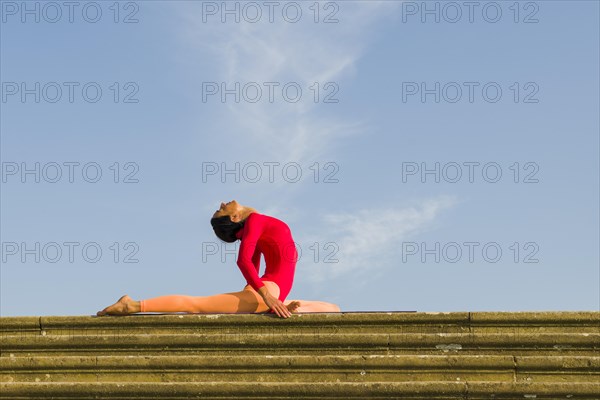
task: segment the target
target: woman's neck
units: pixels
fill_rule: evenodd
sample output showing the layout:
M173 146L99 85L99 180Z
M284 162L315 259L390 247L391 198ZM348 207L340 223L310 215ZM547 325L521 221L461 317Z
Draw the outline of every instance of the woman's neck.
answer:
M257 210L251 207L244 207L242 211L241 212L241 219L244 220L252 213L254 212L258 212Z

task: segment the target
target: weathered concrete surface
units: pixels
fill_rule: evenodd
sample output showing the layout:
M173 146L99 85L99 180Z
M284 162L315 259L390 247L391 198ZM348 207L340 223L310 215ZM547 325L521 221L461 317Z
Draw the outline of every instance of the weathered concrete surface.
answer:
M218 398L234 398L291 399L308 397L315 398L357 399L372 398L384 398L433 399L554 399L558 398L577 399L598 399L597 385L577 383L559 383L527 384L475 382L471 383L457 382L414 382L392 383L385 382L363 383L304 382L300 383L280 383L264 382L246 383L232 382L225 384L218 382L170 383L60 383L56 384L38 383L21 383L2 385L3 398L50 398L54 399L77 398L126 398L130 399L151 398L163 399Z
M69 316L0 318L0 399L38 398L73 399L161 398L170 399L207 398L344 398L463 399L600 399L600 312L549 312L364 313L324 313L296 314L287 320L264 314L140 314L122 317Z

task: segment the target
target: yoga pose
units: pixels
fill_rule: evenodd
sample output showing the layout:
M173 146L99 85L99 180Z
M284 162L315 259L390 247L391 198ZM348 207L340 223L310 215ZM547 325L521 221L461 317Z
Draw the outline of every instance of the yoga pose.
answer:
M276 313L279 317L288 318L292 313L315 312L340 312L340 308L334 304L320 301L286 300L292 287L298 255L289 227L282 221L273 217L258 213L254 208L243 206L233 200L228 203L222 203L211 219L211 224L215 233L221 240L230 243L241 240L237 264L248 284L241 291L207 296L168 295L137 301L133 300L127 295L122 296L116 303L97 312L97 316L112 315L125 315L140 312L178 312L201 313ZM260 255L264 257L266 266L265 273L259 278Z

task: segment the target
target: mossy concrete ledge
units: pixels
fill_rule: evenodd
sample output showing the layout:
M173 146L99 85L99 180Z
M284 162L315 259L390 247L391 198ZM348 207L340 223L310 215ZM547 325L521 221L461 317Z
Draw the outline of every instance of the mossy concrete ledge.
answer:
M558 311L524 312L359 312L295 314L286 320L270 314L138 314L127 316L44 316L0 317L0 399L224 399L288 399L305 398L352 399L375 398L434 399L600 399L600 311Z

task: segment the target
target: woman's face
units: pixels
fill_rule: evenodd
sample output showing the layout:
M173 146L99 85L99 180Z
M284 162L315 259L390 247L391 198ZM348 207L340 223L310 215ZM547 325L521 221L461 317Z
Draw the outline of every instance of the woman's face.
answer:
M216 218L221 217L225 215L229 215L229 216L233 215L240 210L240 206L238 202L234 200L231 201L227 203L226 204L222 202L219 209L213 214L213 218Z

